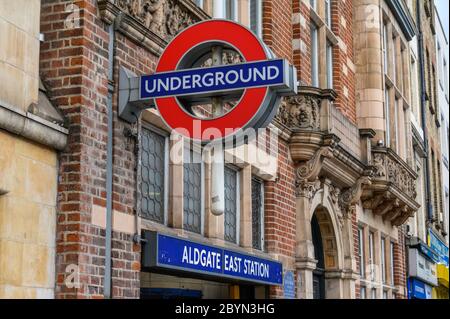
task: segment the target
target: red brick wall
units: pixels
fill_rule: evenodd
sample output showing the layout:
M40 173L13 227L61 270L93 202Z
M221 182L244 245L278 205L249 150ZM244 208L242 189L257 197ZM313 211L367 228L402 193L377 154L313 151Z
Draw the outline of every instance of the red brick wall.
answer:
M278 143L279 152L278 157L278 174L276 182L269 182L265 184L265 244L268 252L284 256L287 259L294 259L295 247L295 224L296 220L295 211L295 190L294 183L295 179L293 162L289 158L289 151L287 143L279 138ZM268 1L263 1L263 40L272 50L278 57L285 58L294 64L294 58L292 46L293 31L292 24L292 1L284 0L270 0ZM270 287L270 298L283 298L283 292L281 287Z
M302 85L311 85L311 56L310 52L311 44L311 39L309 29L309 24L310 10L309 6L304 3L304 1L292 1L292 10L294 16L298 17L299 14L307 19L307 29L302 28L299 22L292 24L293 34L293 40L297 43L297 47L293 47L293 63L297 69L297 73L298 79ZM304 51L300 50L301 43L308 49Z
M285 141L279 139L278 170L277 180L274 182L269 182L265 184L265 240L266 249L269 253L273 253L284 256L293 262L295 256L296 234L295 182L295 175L293 163L289 158L289 151L288 146ZM281 287L272 287L270 291L271 298L283 298L283 292Z
M98 17L96 1L92 0L75 1L51 0L42 0L41 29L46 39L41 46L41 76L48 85L52 100L65 115L69 123L69 138L67 147L60 155L60 173L58 191L56 276L57 281L55 294L57 298L103 298L105 250L105 230L91 225L91 214L93 205L106 207L106 159L107 125L108 44L109 40L107 27ZM114 136L114 144L113 209L124 213L133 214L135 199L134 170L135 165L134 146L123 135L124 124L118 121L115 113ZM113 233L113 297L139 297L139 249L133 245L131 235ZM67 276L66 267L73 264L79 267L80 288L68 288L65 283ZM68 27L64 22L75 12L65 12L72 3L79 9L79 28Z
M352 1L345 1L340 0L336 1L332 1L332 32L346 45L341 47L337 44L333 50L333 88L338 94L335 102L335 106L354 123L356 123L355 79L355 74L352 65L354 63L353 48L353 27L352 23L353 9L353 5ZM342 48L346 48L345 52ZM344 74L344 68L346 71Z
M262 30L264 42L271 48L277 57L287 59L292 63L293 59L292 50L292 25L291 21L292 11L291 12L292 5L290 0L264 0L263 3L263 23Z
M407 275L406 252L405 237L406 233L404 227L405 226L400 226L398 234L398 242L394 246L394 282L397 287L400 286L406 289L407 285ZM397 298L402 299L406 298L405 291L402 290L397 292Z

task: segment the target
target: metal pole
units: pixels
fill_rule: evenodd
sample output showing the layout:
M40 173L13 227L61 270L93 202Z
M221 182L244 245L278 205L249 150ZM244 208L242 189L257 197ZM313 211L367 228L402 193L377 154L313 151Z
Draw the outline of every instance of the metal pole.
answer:
M421 100L421 109L422 125L424 134L425 162L425 194L426 200L427 220L428 222L432 221L433 217L433 209L431 201L431 187L430 174L431 174L429 161L428 140L428 135L426 109L426 102L425 69L424 44L423 37L423 33L421 11L421 7L420 1L418 1L416 11L417 19L418 23L418 43L420 72L421 82L420 80Z
M212 161L211 166L211 210L214 215L218 216L223 214L225 209L224 198L224 152L222 144L216 144L212 149L211 157ZM219 97L212 97L212 116L217 117L223 115L223 100ZM216 46L212 48L212 61L214 66L222 65L223 48L220 46Z
M113 105L112 101L114 90L113 78L114 66L114 46L115 36L114 23L109 26L109 35L108 58L109 65L108 76L107 114L108 128L107 151L106 182L106 207L105 252L105 264L104 287L104 298L109 299L111 298L111 279L112 235L112 193L113 157Z

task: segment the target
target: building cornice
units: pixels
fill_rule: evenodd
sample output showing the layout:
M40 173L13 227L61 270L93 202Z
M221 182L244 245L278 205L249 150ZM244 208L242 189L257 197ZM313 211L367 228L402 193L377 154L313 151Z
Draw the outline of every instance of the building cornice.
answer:
M0 103L0 128L33 141L47 146L57 150L63 150L67 143L68 130L57 123L53 123L30 112L21 111L4 103Z
M413 39L416 34L416 28L414 27L414 23L403 0L386 0L386 2L399 24L407 40L410 41Z

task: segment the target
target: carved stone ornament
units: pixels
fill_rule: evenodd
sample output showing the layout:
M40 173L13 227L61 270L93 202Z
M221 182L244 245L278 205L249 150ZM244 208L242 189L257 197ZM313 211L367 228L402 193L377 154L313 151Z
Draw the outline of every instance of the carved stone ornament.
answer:
M297 198L302 197L309 198L307 199L312 199L316 193L321 187L321 183L319 179L316 180L312 182L309 182L305 180L299 180L297 179L295 183L296 189L296 196Z
M279 108L277 116L279 122L291 129L301 129L320 130L320 97L309 95L298 95L284 99Z
M326 158L333 158L333 150L331 147L327 146L319 149L310 160L304 163L297 167L296 174L296 178L299 180L312 181L316 180L319 174L322 167L323 161Z
M181 30L198 21L191 13L180 5L179 1L173 0L115 0L115 4L124 12L128 14L140 22L152 31L157 34L162 38L171 38Z
M374 176L378 177L382 177L386 176L386 172L384 164L384 157L380 154L375 154L373 159L374 163Z
M360 199L363 191L364 187L372 184L370 177L366 176L361 176L357 181L354 186L351 187L342 192L341 196L339 198L339 205L343 214L346 217L351 215L354 209L354 205L356 205Z
M415 178L398 162L395 158L384 153L375 153L373 159L374 157L374 178L381 178L387 180L393 184L406 194L412 199L415 199L417 195Z

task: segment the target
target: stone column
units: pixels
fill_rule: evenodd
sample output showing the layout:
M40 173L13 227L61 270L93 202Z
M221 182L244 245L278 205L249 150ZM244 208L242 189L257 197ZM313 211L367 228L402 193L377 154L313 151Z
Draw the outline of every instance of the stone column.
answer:
M172 134L170 142L170 155L169 170L170 174L169 189L169 206L168 223L170 227L181 229L183 228L183 166L184 144L181 136Z
M252 182L251 183L252 172L251 165L247 165L241 170L240 175L240 240L240 246L244 248L252 248L252 196L251 192Z
M355 287L358 276L356 261L354 251L353 227L352 218L351 220L353 209L355 208L352 208L347 217L344 218L343 223L343 227L342 231L343 235L344 257L343 285L343 293L342 297L346 299L355 299L356 289Z
M312 240L311 223L311 200L321 183L313 182L308 182L304 181L297 185L296 214L296 260L295 264L297 280L297 299L313 299L313 271L316 267L317 261L314 255L314 248Z

